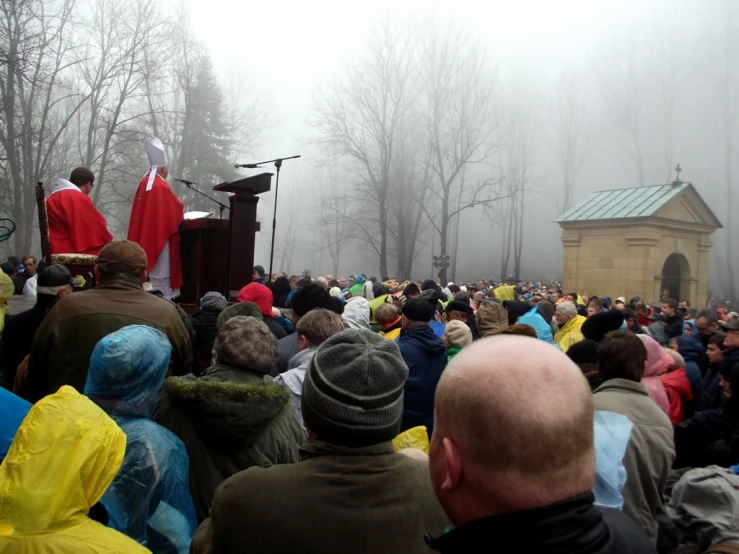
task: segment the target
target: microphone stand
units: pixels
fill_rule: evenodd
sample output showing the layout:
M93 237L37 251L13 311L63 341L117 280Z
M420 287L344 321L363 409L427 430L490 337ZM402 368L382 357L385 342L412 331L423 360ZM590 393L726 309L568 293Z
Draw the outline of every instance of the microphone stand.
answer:
M276 169L276 177L275 200L274 206L272 231L270 257L269 270L268 276L269 275L270 280L272 276L276 230L276 218L280 171L283 161L302 157L299 155L294 156L265 161L253 164L237 164L236 167L243 167L255 169L264 164L273 163Z
M184 184L191 190L210 200L215 203L219 206L219 219L223 219L223 215L224 209L228 209L229 207L215 198L201 191L195 187L195 183L180 179L174 179Z

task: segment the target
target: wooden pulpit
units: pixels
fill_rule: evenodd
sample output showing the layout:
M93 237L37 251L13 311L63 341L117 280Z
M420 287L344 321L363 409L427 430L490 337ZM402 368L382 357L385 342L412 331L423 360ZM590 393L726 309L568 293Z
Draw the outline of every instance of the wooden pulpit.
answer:
M257 212L258 194L270 191L272 173L263 173L231 182L227 182L214 186L212 190L233 193L230 199L229 235L228 235L226 281L226 297L230 300L235 300L241 288L252 281L256 234L260 228L257 218Z
M193 310L205 293L211 291L219 292L225 295L227 288L227 251L229 231L229 220L204 218L206 219L184 220L179 227L181 263L183 276L183 284L180 289L181 293L177 301L188 309Z

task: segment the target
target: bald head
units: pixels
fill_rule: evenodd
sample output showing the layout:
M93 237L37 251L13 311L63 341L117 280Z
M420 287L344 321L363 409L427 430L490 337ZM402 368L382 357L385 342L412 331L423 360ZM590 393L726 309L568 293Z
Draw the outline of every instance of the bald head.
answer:
M579 368L561 351L539 340L521 336L498 336L477 341L457 355L447 367L438 384L435 400L435 424L430 453L432 478L438 497L455 525L484 516L541 507L591 490L596 476L593 440L593 407L590 389Z

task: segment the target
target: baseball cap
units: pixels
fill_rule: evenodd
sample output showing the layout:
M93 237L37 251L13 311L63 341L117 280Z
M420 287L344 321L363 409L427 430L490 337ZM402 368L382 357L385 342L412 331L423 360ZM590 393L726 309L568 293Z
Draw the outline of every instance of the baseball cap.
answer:
M457 311L465 314L469 314L470 310L469 304L463 301L457 300L453 300L455 301L449 302L445 310L445 314L451 311Z
M739 330L739 320L730 320L726 322L720 322L719 324L724 330L728 331L735 330Z
M122 240L120 241L112 241L103 247L98 256L96 264L111 272L120 273L137 273L147 267L147 258L146 253L140 245L134 241Z
M83 284L81 280L74 278L66 266L59 264L54 264L45 268L38 274L37 287L55 287L67 285L79 286Z

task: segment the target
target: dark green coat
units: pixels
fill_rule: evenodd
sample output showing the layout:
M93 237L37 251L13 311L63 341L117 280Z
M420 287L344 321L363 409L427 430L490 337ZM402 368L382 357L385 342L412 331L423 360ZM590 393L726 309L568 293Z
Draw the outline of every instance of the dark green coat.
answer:
M271 378L243 370L217 365L209 368L198 378L193 375L168 378L163 386L153 420L172 431L184 442L190 459L190 487L199 522L208 517L213 494L222 481L236 473L253 466L266 467L276 464L294 463L299 459L298 448L306 437L290 403L290 391L273 383Z
M191 551L195 554L237 553L365 554L410 554L430 552L424 541L424 534L440 535L449 523L433 492L427 462L413 459L394 451L392 443L386 442L363 448L345 448L311 439L301 449L302 461L296 464L248 469L226 480L218 490L213 501L212 516L201 525L193 540Z

